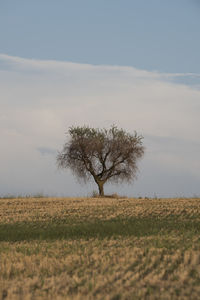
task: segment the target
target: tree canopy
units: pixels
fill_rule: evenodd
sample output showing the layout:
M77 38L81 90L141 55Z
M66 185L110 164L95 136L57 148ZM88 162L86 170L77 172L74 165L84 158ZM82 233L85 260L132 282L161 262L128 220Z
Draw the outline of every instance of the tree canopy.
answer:
M87 182L92 177L98 186L100 196L104 196L104 184L108 181L118 183L124 181L129 182L136 178L136 174L138 170L137 163L144 153L144 147L142 143L143 137L135 132L131 134L122 129L118 129L116 126L112 126L108 129L91 128L90 126L77 127L70 127L68 132L70 137L64 144L62 151L58 153L57 160L58 166L61 168L70 168L77 177Z

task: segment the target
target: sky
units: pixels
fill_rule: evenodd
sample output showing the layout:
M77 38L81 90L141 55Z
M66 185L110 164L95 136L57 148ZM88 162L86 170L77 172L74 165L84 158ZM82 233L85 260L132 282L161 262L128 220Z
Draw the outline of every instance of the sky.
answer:
M147 196L172 197L200 195L200 134L199 130L200 124L200 63L199 59L200 47L199 31L200 27L200 0L170 0L166 1L154 0L149 1L139 0L63 1L37 1L22 1L0 0L0 134L1 138L0 157L0 195L24 195L41 193L58 196L89 196L96 188L93 182L81 186L69 170L59 171L56 165L56 156L65 141L68 128L73 125L87 125L95 127L108 127L114 124L130 132L136 131L144 136L146 151L144 158L139 164L138 180L129 185L107 185L105 189L107 193L117 192L122 195L133 196Z

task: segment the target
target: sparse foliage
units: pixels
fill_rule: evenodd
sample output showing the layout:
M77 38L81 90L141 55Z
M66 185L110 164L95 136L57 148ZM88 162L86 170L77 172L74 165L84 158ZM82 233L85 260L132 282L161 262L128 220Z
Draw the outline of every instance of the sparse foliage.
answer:
M138 136L136 132L133 134L127 133L124 129L119 129L115 126L113 126L109 129L105 129L91 128L87 126L82 127L70 127L69 131L70 139L64 144L63 149L58 155L57 160L58 166L62 168L70 168L77 177L86 181L92 177L98 186L100 196L104 196L104 184L108 181L118 183L124 181L129 182L136 178L137 169L137 161L144 155L144 147L142 143L143 136Z

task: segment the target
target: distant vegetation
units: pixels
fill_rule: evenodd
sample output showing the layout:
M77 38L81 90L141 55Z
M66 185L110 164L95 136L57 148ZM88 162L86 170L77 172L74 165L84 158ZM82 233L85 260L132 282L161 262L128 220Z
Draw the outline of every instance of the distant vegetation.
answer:
M35 193L33 194L18 194L20 195L12 194L6 194L2 196L0 196L0 199L21 199L24 198L22 199L32 198L30 199L35 198L48 198L48 196L42 193Z

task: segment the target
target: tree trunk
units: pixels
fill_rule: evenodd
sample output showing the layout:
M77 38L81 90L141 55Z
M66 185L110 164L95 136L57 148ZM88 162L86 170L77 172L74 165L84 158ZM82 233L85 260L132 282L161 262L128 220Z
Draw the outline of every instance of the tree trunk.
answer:
M97 184L98 184L99 192L99 196L103 197L104 195L104 187L103 187L105 182L103 181L98 181Z

